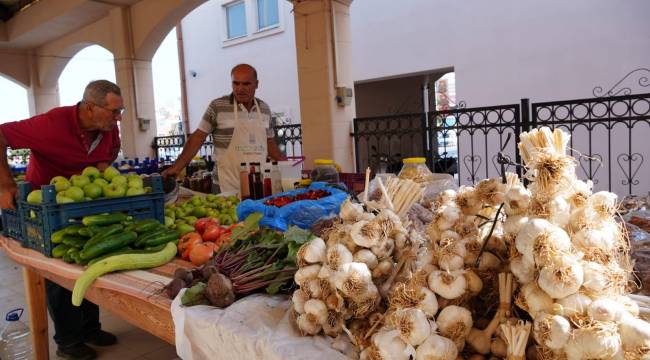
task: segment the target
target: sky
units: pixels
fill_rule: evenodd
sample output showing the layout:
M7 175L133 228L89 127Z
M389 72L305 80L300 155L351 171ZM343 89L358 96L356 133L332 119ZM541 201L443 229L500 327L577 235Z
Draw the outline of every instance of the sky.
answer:
M88 82L98 79L105 79L115 82L115 70L112 53L99 45L92 45L81 50L70 60L64 69L58 81L59 89L60 105L73 105L81 99L84 89ZM153 78L157 120L162 106L169 108L172 113L180 114L180 80L175 28L166 37L153 57L152 64ZM0 101L0 123L25 119L30 117L29 111L27 90L21 86L0 74Z

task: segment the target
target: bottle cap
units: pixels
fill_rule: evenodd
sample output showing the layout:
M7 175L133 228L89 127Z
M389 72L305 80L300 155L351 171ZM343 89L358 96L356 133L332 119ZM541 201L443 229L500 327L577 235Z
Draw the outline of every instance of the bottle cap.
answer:
M22 315L24 311L24 309L22 308L18 308L13 310L12 310L6 314L6 321L18 321Z

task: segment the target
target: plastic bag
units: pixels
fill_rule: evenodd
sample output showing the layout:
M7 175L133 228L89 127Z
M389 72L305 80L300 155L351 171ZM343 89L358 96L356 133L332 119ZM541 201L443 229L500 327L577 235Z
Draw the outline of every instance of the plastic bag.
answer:
M650 234L635 225L629 223L625 223L629 238L631 247L631 254L630 254L634 264L634 271L636 276L641 283L641 293L650 294Z
M439 193L450 189L456 191L459 189L457 183L451 175L447 174L433 174L441 177L434 180L427 184L423 193L422 199L420 201L421 204L428 206L435 200Z
M330 186L325 183L319 182L311 184L308 188L288 191L266 198L258 200L246 200L240 203L237 208L237 214L239 219L245 219L250 213L259 212L264 215L259 225L274 228L281 231L286 231L290 225L294 225L304 229L308 229L319 219L332 214L338 214L341 204L349 196L346 192ZM265 205L264 202L272 198L283 196L294 196L312 190L318 190L320 189L328 191L331 195L315 200L305 200L295 201L284 206L280 207Z

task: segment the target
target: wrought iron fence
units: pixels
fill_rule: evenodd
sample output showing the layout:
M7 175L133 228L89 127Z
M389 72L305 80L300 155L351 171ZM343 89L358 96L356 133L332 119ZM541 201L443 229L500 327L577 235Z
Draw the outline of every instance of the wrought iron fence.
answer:
M650 94L639 94L552 102L530 103L528 99L522 99L520 104L470 108L462 108L418 114L396 115L354 119L354 134L357 173L369 167L376 172L385 171L388 166L390 172L399 171L399 160L404 157L421 156L426 157L428 166L436 172L451 173L460 184L473 183L483 178L498 176L501 171L497 159L498 152L502 151L518 164L520 159L516 144L520 133L534 127L546 126L563 128L571 134L570 153L578 160L578 177L593 180L595 190L609 190L620 195L646 193L650 187L650 169L645 162L650 156ZM520 168L508 167L507 171L520 172Z
M302 156L302 146L301 127L298 123L297 125L287 125L275 126L273 129L275 133L275 138L281 150L288 156ZM171 136L163 136L155 137L153 141L152 146L157 157L166 159L168 156L171 160L175 160L180 154L185 143L185 135L173 135ZM206 140L198 152L198 156L212 156L213 150L212 134L208 134Z
M571 135L570 152L578 161L579 177L593 180L595 190L607 190L622 194L646 193L650 188L650 168L643 163L650 155L650 94L603 97L554 102L532 103L532 126L546 126L566 129Z

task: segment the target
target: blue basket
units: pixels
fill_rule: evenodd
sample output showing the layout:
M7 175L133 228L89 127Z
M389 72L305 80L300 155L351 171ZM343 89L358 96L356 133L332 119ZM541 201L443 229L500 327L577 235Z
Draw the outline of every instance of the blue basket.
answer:
M20 219L19 211L10 209L2 209L2 232L5 237L10 237L17 240L22 241L23 237L23 232L22 223Z
M56 193L54 185L41 185L42 195L42 204L30 204L26 202L27 195L32 191L31 183L21 183L18 188L19 194L18 207L23 228L22 235L22 242L23 246L37 250L47 256L51 256L52 245L50 238L52 233L62 228L81 221L82 216L107 213L123 212L137 219L154 218L164 224L164 197L161 176L154 176L144 179L145 185L154 188L151 193L140 195L115 198L105 198L86 201L62 204L57 204L55 200Z

